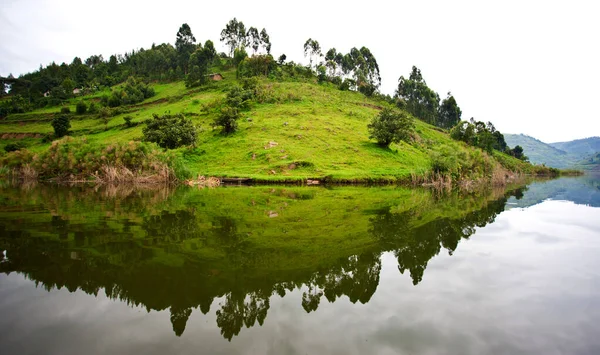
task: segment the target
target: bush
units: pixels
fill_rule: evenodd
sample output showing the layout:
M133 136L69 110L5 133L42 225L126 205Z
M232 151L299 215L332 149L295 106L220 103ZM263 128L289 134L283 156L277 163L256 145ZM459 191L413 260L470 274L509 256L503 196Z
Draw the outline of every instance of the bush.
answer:
M78 115L82 115L85 114L88 108L85 102L83 101L79 101L76 106L76 112Z
M98 110L97 106L95 102L91 102L88 109L88 113L93 114L97 113L98 111Z
M63 114L70 114L71 112L69 107L65 106L63 107L61 107L61 109L60 113Z
M222 109L220 114L214 121L215 125L219 126L223 128L223 132L226 134L232 133L236 131L238 126L237 121L241 116L238 109L235 107L227 106Z
M0 165L16 169L28 163L38 173L40 178L73 178L84 179L93 176L107 182L133 181L137 178L143 178L139 181L165 181L174 179L173 173L179 178L189 177L181 163L174 154L165 153L153 144L139 142L115 143L104 145L88 141L84 138L65 137L59 140L54 141L48 149L38 154L34 154L25 149L10 153L0 159Z
M62 114L58 115L55 115L51 123L52 126L56 137L61 137L66 135L71 127L70 123L70 119L68 115L66 114Z
M197 135L196 128L191 121L185 118L182 114L176 115L166 115L160 116L154 114L153 119L146 121L146 127L143 128L143 141L157 143L161 148L173 149L185 145L191 145L195 144Z
M404 112L394 110L386 108L381 111L378 115L374 117L368 127L370 135L369 139L376 139L379 145L386 147L393 143L397 143L401 141L409 141L414 130L414 123L412 118Z
M134 125L132 121L133 118L130 116L127 116L123 117L123 118L125 122L125 124L128 128L129 127L135 126Z
M99 116L102 118L104 118L112 116L112 111L110 108L106 107L101 107L99 111Z
M5 145L4 150L7 152L12 152L26 148L26 145L20 142L15 142L17 143L9 143Z

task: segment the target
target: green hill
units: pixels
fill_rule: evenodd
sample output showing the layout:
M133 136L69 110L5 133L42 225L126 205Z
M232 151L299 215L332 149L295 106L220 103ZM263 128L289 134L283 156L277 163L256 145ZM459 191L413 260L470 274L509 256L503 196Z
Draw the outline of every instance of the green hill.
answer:
M340 90L332 83L318 83L316 78L285 80L259 79L257 97L246 111L242 112L238 132L225 136L213 123L219 114L228 90L239 83L233 70L222 72L224 80L210 83L200 88L187 89L182 81L165 84L151 84L157 95L137 104L120 107L111 111L112 117L103 118L96 114L71 115L71 136L86 138L79 142L78 151L84 145L109 146L141 139L144 122L154 114L181 113L199 127L196 146L176 149L174 156L190 175L249 178L265 181L294 181L312 179L335 181L432 181L435 170L454 180L491 178L503 165L506 169L533 173L534 167L496 151L493 158L481 150L451 139L446 131L415 119L415 129L411 143L402 142L383 148L370 139L367 124L385 107L392 107L386 100L370 98L358 92ZM0 123L0 147L15 142L26 145L31 154L41 154L52 146L51 140L53 129L50 122L60 108L56 107L35 110L31 112L10 115ZM100 93L69 100L67 107L74 113L78 101L99 103ZM78 166L69 163L70 159L77 159L77 152L67 152L66 163L77 176ZM16 160L10 153L4 156L4 165ZM61 160L59 153L68 148L55 148L54 159ZM126 124L124 117L131 117L131 125ZM62 145L74 145L68 141Z

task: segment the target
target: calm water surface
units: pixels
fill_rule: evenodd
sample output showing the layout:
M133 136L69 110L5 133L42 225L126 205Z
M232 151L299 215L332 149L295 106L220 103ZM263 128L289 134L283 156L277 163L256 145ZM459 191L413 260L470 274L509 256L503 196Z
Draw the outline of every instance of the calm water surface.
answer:
M334 188L260 187L205 189L151 189L37 186L0 187L0 353L5 354L377 354L600 354L600 177L586 176L530 183L527 187L463 194L394 188L338 187Z

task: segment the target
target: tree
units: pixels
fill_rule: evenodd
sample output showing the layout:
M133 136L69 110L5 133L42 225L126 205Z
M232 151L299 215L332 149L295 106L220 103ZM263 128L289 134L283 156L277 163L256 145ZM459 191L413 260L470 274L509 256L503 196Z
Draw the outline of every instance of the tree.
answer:
M438 124L440 127L448 129L454 127L461 119L462 112L457 104L455 99L449 91L446 97L442 102L439 108L438 119Z
M414 123L412 118L404 112L385 108L378 115L374 117L370 124L367 126L370 134L369 138L377 140L378 144L384 147L388 147L392 143L397 143L401 141L409 141L414 130Z
M396 93L396 97L403 99L406 103L406 109L416 117L428 123L436 125L437 123L437 119L439 100L439 95L429 88L423 78L420 70L414 65L409 78L407 79L402 76L399 79L398 87Z
M304 53L305 57L309 55L310 61L310 66L312 69L313 65L313 61L315 61L315 66L315 70L318 66L318 63L316 61L318 58L322 57L321 49L320 45L318 41L311 38L310 38L305 42L304 47Z
M528 161L528 157L524 154L523 148L520 146L518 145L509 151L509 153L510 155L516 158L524 161Z
M263 47L267 54L270 54L271 49L271 45L270 38L265 28L263 28L260 33L260 42L262 47Z
M253 50L253 53L256 54L261 43L259 31L254 27L250 27L247 33L248 40Z
M157 143L161 148L172 149L185 145L191 145L195 144L197 135L196 128L190 120L185 118L182 114L174 115L165 115L159 116L155 113L152 120L148 120L142 131L143 135L143 141L152 142Z
M187 75L189 58L194 50L196 40L192 33L190 26L185 22L179 29L176 35L176 40L175 44L178 55L179 63Z
M233 57L235 49L244 48L247 46L248 38L244 23L234 18L227 23L225 28L221 32L220 42L224 42L229 47L230 51L230 56Z
M213 61L216 56L216 52L211 41L206 41L204 48L200 44L195 52L190 56L189 61L190 72L186 77L185 84L186 82L186 87L193 87L205 84L208 80L208 71Z
M54 132L56 137L60 137L64 136L69 132L67 131L71 128L69 115L65 114L58 114L60 115L55 115L55 116L52 120L51 124L54 130Z
M279 65L283 65L285 62L287 58L288 57L284 54L282 54L278 59L278 63Z

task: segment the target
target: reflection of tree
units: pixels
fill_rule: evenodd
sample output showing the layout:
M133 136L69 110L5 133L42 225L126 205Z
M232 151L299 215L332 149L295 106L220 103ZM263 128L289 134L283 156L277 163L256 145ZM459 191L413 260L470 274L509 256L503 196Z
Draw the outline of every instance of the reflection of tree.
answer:
M448 250L450 256L456 249L461 238L467 238L475 232L475 227L482 227L494 221L496 215L504 210L506 198L500 199L486 204L481 208L455 218L439 218L420 225L415 211L408 211L400 213L392 213L389 207L383 208L377 212L375 216L371 218L371 232L377 240L386 243L387 247L393 250L398 262L398 269L402 274L408 269L414 285L421 282L429 260L438 254L442 247Z
M201 205L186 205L178 209L168 206L138 216L135 211L145 207L143 201L130 194L131 203L137 208L119 207L128 211L117 219L100 218L93 224L78 223L68 215L56 215L33 227L60 238L36 237L0 219L0 250L8 250L7 257L0 264L1 272L20 271L47 289L66 287L72 291L79 289L95 295L103 289L109 297L158 311L169 310L174 333L178 336L184 333L187 322L193 310L198 309L207 315L215 299L223 299L216 312L217 324L224 338L230 340L244 328L264 324L272 295L284 296L293 290L303 289L301 305L307 313L317 311L323 296L331 303L346 295L351 303L368 303L376 292L380 279L382 251L393 251L398 261L398 268L401 273L408 271L415 285L422 281L428 261L445 248L450 254L456 249L460 240L473 234L476 227L489 224L504 207L504 197L492 203L473 199L465 202L471 212L467 213L456 206L456 201L441 198L424 208L419 207L398 213L388 207L377 210L369 219L369 233L375 241L354 252L339 259L324 258L310 267L299 264L297 268L279 269L271 265L273 253L281 251L253 245L245 230L249 226L257 228L247 217L225 213L209 203L203 211ZM281 197L300 198L295 192ZM215 255L196 254L198 249ZM296 255L289 253L292 263ZM120 205L115 202L110 208Z
M178 309L174 307L171 307L170 312L171 312L170 319L172 324L173 330L177 336L181 336L185 329L188 320L191 314L192 310L188 308L182 309Z
M221 334L230 341L234 335L238 335L244 324L248 328L252 327L257 322L262 326L267 315L270 304L269 299L270 295L263 295L253 292L247 295L242 293L231 292L227 295L224 303L221 308L216 312L217 320L217 324L221 330Z
M194 210L179 210L175 212L163 211L159 214L150 216L145 219L142 227L146 232L148 237L157 239L162 242L178 242L198 237L199 233L198 227L196 221Z

